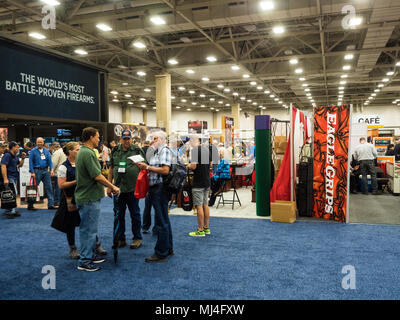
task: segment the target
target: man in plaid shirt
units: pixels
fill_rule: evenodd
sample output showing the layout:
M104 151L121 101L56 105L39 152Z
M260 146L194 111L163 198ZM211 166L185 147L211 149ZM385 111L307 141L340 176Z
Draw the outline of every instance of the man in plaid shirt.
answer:
M168 257L174 254L173 250L172 231L168 213L168 204L170 197L170 192L163 184L163 177L169 174L172 162L172 152L167 146L167 137L166 133L160 130L152 133L150 141L152 141L152 150L155 150L153 154L149 155L147 160L149 165L141 162L137 164L141 170L147 170L149 174L149 200L155 211L155 231L158 236L154 254L144 259L147 262L166 262Z

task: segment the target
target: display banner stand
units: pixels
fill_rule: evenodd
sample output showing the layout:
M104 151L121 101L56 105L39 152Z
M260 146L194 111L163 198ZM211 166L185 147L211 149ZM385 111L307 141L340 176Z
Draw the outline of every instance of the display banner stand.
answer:
M349 183L348 176L349 166L348 162L349 152L350 116L351 115L350 106L346 105L342 106L322 106L314 109L314 162L313 169L314 173L313 182L313 217L321 218L343 222L347 222L348 198L348 187Z
M257 216L270 216L270 200L271 178L271 139L270 120L270 116L266 115L257 115L255 118L255 142L256 148L255 152L256 156L255 168L256 172L256 212Z

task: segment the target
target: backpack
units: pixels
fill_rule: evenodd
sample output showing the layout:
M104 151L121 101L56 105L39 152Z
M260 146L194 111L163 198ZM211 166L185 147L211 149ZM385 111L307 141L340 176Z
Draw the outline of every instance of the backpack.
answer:
M184 211L191 211L193 208L193 202L192 189L190 185L188 184L187 184L183 186L181 193L181 206Z
M230 171L230 165L228 160L224 158L225 159L221 159L220 163L218 164L217 171L216 175L212 178L216 179L230 179L231 174Z
M173 155L173 160L177 160L176 161L172 161L172 164L169 172L168 175L162 177L164 186L168 188L171 192L175 193L182 189L183 186L186 179L187 175L186 165L170 150Z

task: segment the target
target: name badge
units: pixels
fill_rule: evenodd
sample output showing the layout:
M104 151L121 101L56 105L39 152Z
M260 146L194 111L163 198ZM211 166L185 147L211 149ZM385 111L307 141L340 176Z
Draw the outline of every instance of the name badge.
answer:
M45 160L46 158L43 152L41 155L41 160Z
M126 162L119 162L118 173L126 173Z

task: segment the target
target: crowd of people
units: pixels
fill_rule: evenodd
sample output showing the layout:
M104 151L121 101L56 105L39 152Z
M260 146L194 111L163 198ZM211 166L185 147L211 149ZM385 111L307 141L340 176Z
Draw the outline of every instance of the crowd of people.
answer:
M42 181L47 201L47 210L56 210L50 226L65 233L69 247L69 258L78 260L78 269L88 271L100 270L98 264L104 261L107 251L102 247L98 232L98 224L102 200L106 195L113 199L113 211L118 210L119 227L118 238L114 246L122 248L127 246L125 217L126 209L129 210L132 224L131 228L133 237L129 247L133 249L141 248L143 241L142 233L149 233L151 225L151 209L154 208L154 224L152 232L157 238L153 254L146 257L145 262L166 262L174 253L172 229L169 217L169 203L174 193L165 183L165 179L170 173L173 164L178 162L185 163L187 169L193 172L192 188L193 194L193 204L197 213L197 229L188 235L194 237L203 237L210 234L210 210L208 205L212 172L216 170L220 158L233 156L233 149L227 150L216 144L211 144L207 141L201 141L200 137L195 135L183 141L170 137L169 141L165 132L161 130L150 131L147 141L142 144L135 140L130 130L123 130L120 142L100 143L100 135L97 129L90 127L83 130L81 142L70 141L62 146L56 141L47 146L41 137L36 139L35 144L28 142L22 147L16 142L0 144L1 168L1 190L12 190L16 199L18 190L19 171L28 157L31 180L36 186ZM141 170L146 170L149 180L149 186L143 213L140 212L139 201L134 195L136 180ZM6 208L2 202L3 216L12 219L21 216L16 205ZM79 226L79 251L75 238L75 230ZM28 202L28 210L38 210L32 201ZM130 160L131 156L140 156L143 160L136 162Z

